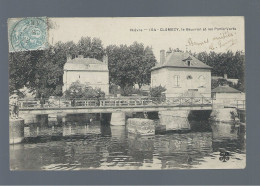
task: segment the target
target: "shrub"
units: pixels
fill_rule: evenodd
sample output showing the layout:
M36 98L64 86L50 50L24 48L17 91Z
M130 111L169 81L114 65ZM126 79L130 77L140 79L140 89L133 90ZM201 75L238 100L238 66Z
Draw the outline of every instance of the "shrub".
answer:
M133 88L132 86L127 86L122 89L121 87L120 92L121 90L121 95L126 96L128 96L132 94L136 94L141 95L141 90Z
M65 98L74 99L99 99L103 97L105 97L105 93L99 88L97 88L93 89L92 87L87 85L88 84L83 84L78 81L72 83L68 90L66 90L64 94Z
M161 86L162 85L159 86L150 88L150 96L152 97L156 97L160 98L163 97L163 92L167 91L166 90L166 88Z

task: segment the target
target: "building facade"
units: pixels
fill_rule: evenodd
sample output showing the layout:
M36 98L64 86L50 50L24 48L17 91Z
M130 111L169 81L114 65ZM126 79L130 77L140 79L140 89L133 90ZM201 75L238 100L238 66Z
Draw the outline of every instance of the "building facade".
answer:
M218 106L231 107L236 107L237 105L243 103L240 101L245 101L245 93L242 92L238 90L228 86L229 85L222 85L224 86L219 86L212 90L212 97L214 100L215 107L216 106L220 105Z
M67 90L73 82L79 81L80 83L85 84L92 87L93 88L101 88L101 90L105 92L106 95L110 94L109 93L109 80L108 61L107 56L104 56L103 61L103 62L98 60L94 58L85 58L81 55L80 54L77 58L71 59L69 56L64 66L63 83L63 92Z
M159 86L163 86L167 89L165 93L167 97L177 97L184 96L190 93L204 96L205 97L211 97L211 67L205 64L197 59L193 56L188 53L180 52L167 52L165 56L165 50L161 50L160 55L160 63L151 69L151 87Z

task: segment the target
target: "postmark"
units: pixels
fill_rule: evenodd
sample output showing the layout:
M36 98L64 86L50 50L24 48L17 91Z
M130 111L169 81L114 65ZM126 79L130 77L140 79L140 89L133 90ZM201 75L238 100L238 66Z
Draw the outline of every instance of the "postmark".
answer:
M8 20L9 32L9 52L27 51L32 50L42 50L47 48L48 46L48 33L47 18L43 17L30 17L32 18L14 19Z

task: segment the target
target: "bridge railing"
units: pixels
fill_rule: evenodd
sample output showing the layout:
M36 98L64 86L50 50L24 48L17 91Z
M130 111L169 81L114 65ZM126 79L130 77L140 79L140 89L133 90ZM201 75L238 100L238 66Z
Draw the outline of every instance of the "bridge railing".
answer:
M120 98L112 98L99 100L95 99L90 100L76 99L69 100L65 99L57 99L47 100L49 99L41 100L20 100L19 103L19 108L25 109L42 108L55 108L78 107L127 107L150 106L199 106L212 105L213 103L211 98L201 97L175 97L161 98L151 97L148 97L144 98L126 98L128 99Z

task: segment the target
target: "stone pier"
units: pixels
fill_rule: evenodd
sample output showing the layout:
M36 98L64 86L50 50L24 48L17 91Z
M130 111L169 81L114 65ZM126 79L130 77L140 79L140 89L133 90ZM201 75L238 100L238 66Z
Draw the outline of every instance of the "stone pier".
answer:
M126 116L125 112L113 112L111 117L111 121L110 124L113 125L117 126L121 126L125 125L126 120Z
M26 125L34 123L37 123L37 115L31 114L22 114L24 115L20 115L18 116L24 120L24 124Z
M155 125L153 120L141 118L129 118L127 121L127 129L129 133L143 135L154 135L155 133Z
M66 117L67 115L62 113L58 113L56 117L58 125L61 125L65 123L66 121Z
M237 109L235 108L215 108L212 110L211 117L210 115L211 120L219 122L226 122L228 123L240 120L238 118Z
M56 126L58 122L57 114L48 114L48 125L51 126Z
M22 119L10 119L9 126L9 144L13 144L20 143L23 141L24 137L24 120Z
M160 121L160 125L165 125L166 131L171 130L190 130L190 125L188 119L188 117L190 110L176 110L174 111L160 111L159 114Z

